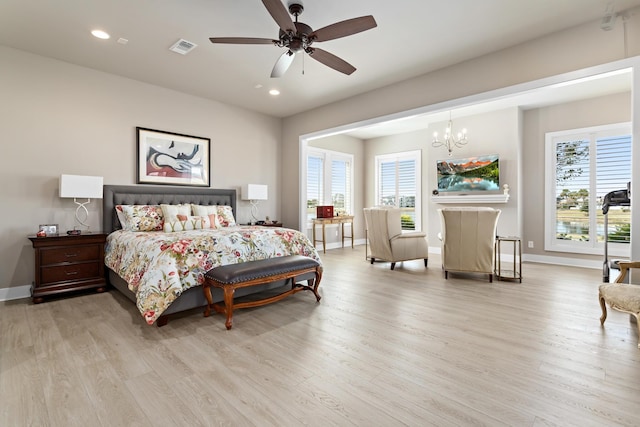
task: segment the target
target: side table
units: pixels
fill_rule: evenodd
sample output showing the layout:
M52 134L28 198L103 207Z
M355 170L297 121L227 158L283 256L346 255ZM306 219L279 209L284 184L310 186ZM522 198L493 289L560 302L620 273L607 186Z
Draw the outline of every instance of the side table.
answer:
M521 240L519 237L511 236L497 236L495 244L494 259L495 273L497 280L518 280L522 284L522 259ZM507 246L512 245L513 255L513 263L502 263L501 256L501 249L506 243Z

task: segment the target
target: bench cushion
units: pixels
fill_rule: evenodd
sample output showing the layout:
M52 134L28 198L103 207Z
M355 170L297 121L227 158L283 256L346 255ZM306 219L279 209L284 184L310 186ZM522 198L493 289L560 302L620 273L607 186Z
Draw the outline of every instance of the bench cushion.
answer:
M318 261L311 258L299 255L293 255L291 256L277 257L261 260L227 265L214 268L205 273L205 277L223 284L235 284L257 279L304 269L313 268L319 265Z

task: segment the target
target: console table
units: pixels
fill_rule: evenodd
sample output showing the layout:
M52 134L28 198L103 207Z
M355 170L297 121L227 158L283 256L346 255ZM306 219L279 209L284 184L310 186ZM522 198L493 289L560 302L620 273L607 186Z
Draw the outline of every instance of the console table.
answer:
M352 249L354 246L354 235L353 222L354 216L350 215L341 215L339 216L324 218L316 218L312 219L312 227L313 243L315 247L316 242L322 242L323 246L323 253L326 253L326 243L325 226L328 224L340 224L342 247L344 247L344 241L345 237L350 238ZM317 241L316 237L316 225L322 225L322 239ZM351 235L345 236L344 228L346 223L351 225Z

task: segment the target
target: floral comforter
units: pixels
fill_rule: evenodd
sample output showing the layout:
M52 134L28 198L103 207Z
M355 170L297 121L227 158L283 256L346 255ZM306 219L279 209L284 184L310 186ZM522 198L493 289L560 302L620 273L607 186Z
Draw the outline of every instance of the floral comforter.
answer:
M169 233L159 232L137 232L118 230L108 235L105 256L105 265L122 277L137 297L137 306L148 324L153 324L156 320L183 291L203 283L205 272L218 266L275 257L299 254L321 261L315 248L306 235L298 231L284 228L249 226L226 227L228 228L196 230Z

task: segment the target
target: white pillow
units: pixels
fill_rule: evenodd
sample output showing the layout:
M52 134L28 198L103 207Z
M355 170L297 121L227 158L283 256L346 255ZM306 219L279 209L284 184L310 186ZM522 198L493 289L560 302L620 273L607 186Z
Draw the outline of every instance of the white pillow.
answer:
M160 206L162 210L164 217L165 221L173 222L178 221L178 215L186 216L187 217L191 215L191 208L189 204L180 204L176 205L162 204Z

